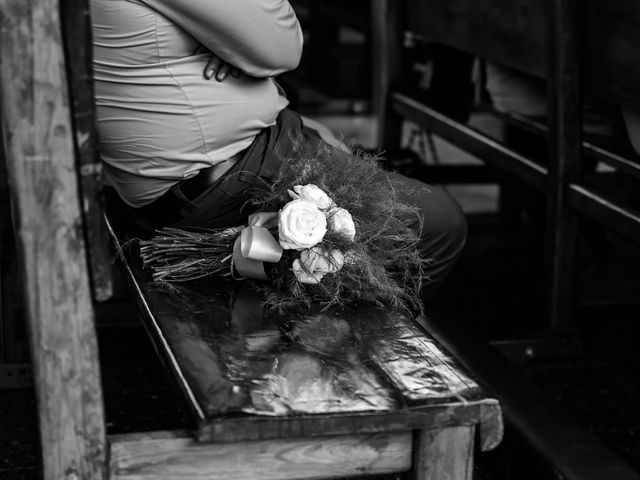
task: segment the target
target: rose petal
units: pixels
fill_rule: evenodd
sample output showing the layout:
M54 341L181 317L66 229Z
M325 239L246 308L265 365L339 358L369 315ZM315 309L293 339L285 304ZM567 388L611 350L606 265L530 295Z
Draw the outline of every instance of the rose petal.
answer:
M333 200L320 188L313 184L309 184L305 185L297 185L293 187L294 191L298 194L301 199L311 202L320 209L327 210L333 206L334 204Z
M329 213L329 222L332 230L344 236L351 241L355 240L356 230L351 214L345 208L333 208Z
M327 230L327 221L324 214L312 203L302 199L297 199L289 202L281 209L279 213L278 232L280 245L285 249L293 249L300 250L314 246L322 241Z

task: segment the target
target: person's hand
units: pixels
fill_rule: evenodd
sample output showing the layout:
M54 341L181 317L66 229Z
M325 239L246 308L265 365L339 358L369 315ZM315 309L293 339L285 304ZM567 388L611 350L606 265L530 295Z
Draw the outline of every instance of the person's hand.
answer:
M211 52L210 52L210 58L205 68L204 73L205 78L208 79L214 78L220 82L224 81L229 74L236 78L239 76L239 70L231 65L227 63Z

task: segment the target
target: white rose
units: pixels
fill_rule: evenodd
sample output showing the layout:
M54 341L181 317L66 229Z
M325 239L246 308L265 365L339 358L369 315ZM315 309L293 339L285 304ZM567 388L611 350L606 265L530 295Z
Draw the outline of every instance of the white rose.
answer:
M346 209L340 208L335 208L330 211L328 216L330 224L332 230L346 237L351 241L355 239L356 229L351 214Z
M289 195L294 199L300 199L308 201L312 203L322 210L327 210L334 205L333 200L320 188L313 184L309 184L305 185L297 185L293 187L293 191L288 190Z
M297 199L288 203L280 210L278 228L279 242L283 249L293 249L300 250L311 247L321 242L327 230L327 223L324 213L317 208L313 203L301 199Z
M302 283L313 284L319 283L326 273L335 273L343 267L345 261L344 256L339 250L332 250L328 252L318 246L314 248L303 250L300 255L300 259L297 259L293 262L292 267L296 279Z

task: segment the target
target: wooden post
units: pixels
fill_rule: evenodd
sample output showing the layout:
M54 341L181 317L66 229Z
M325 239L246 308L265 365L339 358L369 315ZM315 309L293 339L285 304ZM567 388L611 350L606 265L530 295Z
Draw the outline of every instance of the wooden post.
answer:
M440 429L431 429L416 431L414 435L413 458L413 480L438 480L442 479L463 480L471 480L473 471L474 426L459 426Z
M96 341L82 228L78 182L75 165L57 0L0 0L0 104L2 108L2 130L15 225L19 264L24 282L26 315L30 332L32 357L40 423L44 479L102 479L105 473L105 443L104 420Z
M314 480L328 478L377 475L408 471L411 465L411 432L384 432L376 434L333 436L307 438L275 439L265 441L221 443L198 443L185 432L172 431L120 435L111 437L110 480L191 480L195 478L213 480Z
M75 135L75 152L80 174L80 191L82 202L84 233L87 244L90 278L94 298L98 301L108 300L113 294L113 279L112 256L106 227L104 223L102 185L102 170L97 147L97 132L95 120L94 96L91 61L92 44L89 15L88 0L60 0L63 38L63 45L65 49L66 69L69 80L69 91L73 128Z
M392 110L389 93L399 80L401 69L401 46L400 15L405 2L401 0L372 0L372 35L373 87L372 98L373 110L376 116L378 129L377 140L378 146L400 147L402 120L401 116Z
M577 241L577 220L574 213L570 210L567 198L569 182L575 181L580 173L581 145L581 116L578 59L578 2L574 0L549 0L549 44L548 67L549 145L549 176L547 206L546 258L547 270L550 274L548 311L551 327L570 323L574 303L575 265Z

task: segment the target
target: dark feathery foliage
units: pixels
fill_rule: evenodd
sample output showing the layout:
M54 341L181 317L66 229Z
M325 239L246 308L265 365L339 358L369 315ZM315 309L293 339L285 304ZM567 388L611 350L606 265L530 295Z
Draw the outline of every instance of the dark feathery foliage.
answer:
M281 261L272 265L270 282L254 282L264 297L266 308L280 311L297 310L318 304L325 308L357 303L366 303L416 311L420 311L419 291L423 275L423 261L417 250L418 234L421 219L416 209L398 200L396 188L378 163L377 157L358 151L348 152L327 145L317 149L298 141L291 157L283 158L278 177L273 184L252 192L251 202L256 209L273 210L274 205L281 207L291 200L288 191L295 185L313 184L320 188L340 207L349 211L356 227L356 235L353 242L334 232L328 231L320 245L327 250L337 249L344 253L346 261L343 268L335 273L326 274L320 283L315 285L301 284L293 274L291 265L301 252L294 250L284 250ZM145 267L152 269L154 279L161 283L186 281L209 275L229 275L233 243L240 229L192 230L164 229L153 239L141 242L141 254ZM277 239L277 227L272 232Z

